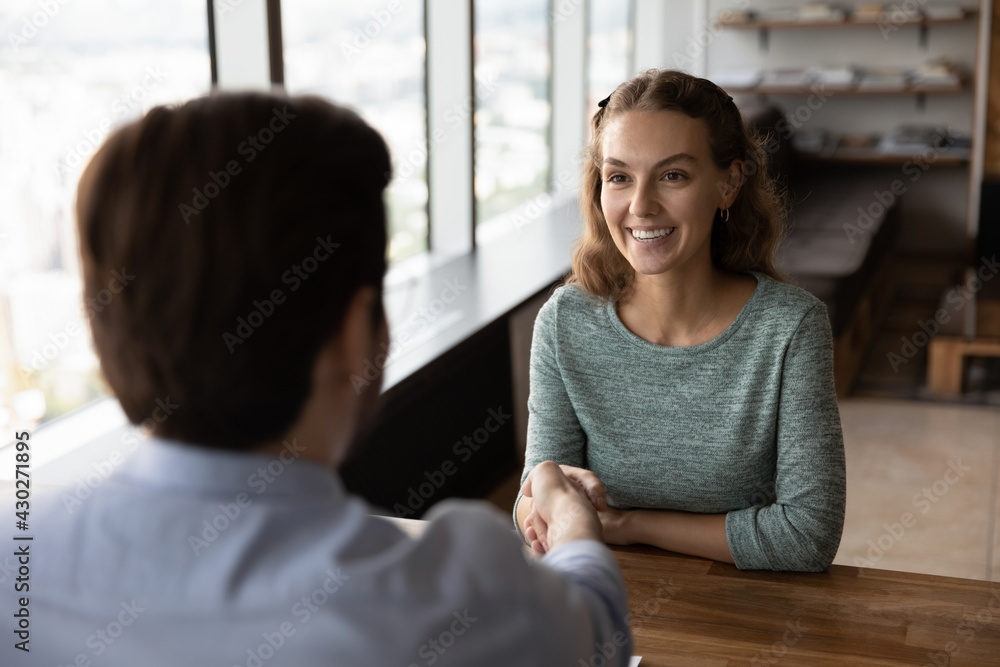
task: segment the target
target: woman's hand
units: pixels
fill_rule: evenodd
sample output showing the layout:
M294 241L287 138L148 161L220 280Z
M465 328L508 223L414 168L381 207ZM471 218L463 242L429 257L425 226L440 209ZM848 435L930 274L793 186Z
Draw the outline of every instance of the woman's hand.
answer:
M613 545L626 545L634 543L627 535L625 529L625 525L629 512L626 510L609 508L598 512L598 516L602 524L603 532L603 538L605 543Z

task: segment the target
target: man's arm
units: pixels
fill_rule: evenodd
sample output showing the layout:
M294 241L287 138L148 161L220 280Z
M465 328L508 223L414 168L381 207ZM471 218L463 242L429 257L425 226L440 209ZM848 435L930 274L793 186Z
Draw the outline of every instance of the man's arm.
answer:
M545 530L550 552L541 559L526 558L519 542L486 504L447 500L435 506L427 516L430 522L411 554L406 555L407 562L426 564L420 568L408 568L424 590L438 588L448 598L438 608L466 610L478 620L469 642L456 642L438 665L537 666L592 664L627 667L632 650L626 590L618 562L601 540L601 528L594 509L574 481L566 477L559 466L549 461L534 467L523 488Z
M547 552L541 562L548 567L558 571L571 583L589 611L594 629L593 651L588 644L578 658L591 665L590 657L603 657L602 664L627 666L632 652L632 639L628 621L627 597L619 568L613 556L602 543L602 527L592 502L574 479L567 477L562 467L551 461L545 461L534 467L521 487L524 498L531 501L530 526Z

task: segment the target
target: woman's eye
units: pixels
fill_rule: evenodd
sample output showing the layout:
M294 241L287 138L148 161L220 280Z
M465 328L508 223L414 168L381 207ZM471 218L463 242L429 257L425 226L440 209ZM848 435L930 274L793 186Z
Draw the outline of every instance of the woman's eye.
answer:
M626 179L624 175L620 174L613 174L606 179L609 183L623 183Z
M673 181L678 181L684 179L685 177L684 175L678 172L667 172L664 176L664 180Z

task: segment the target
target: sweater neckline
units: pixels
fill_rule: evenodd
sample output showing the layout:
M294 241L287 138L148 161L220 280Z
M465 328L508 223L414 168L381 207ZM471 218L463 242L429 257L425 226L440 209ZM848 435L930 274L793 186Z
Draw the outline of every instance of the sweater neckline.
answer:
M660 345L646 340L635 334L624 325L617 314L615 302L610 302L605 305L605 309L610 325L628 342L635 346L663 355L685 355L702 353L713 349L722 344L738 330L756 303L761 297L762 289L767 279L766 275L754 270L745 272L757 278L757 285L737 316L726 329L713 339L697 345L680 347Z

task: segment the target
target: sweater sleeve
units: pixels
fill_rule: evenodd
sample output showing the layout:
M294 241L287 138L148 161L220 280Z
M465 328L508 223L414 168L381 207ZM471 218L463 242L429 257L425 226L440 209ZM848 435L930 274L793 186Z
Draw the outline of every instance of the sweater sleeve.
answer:
M560 291L558 291L541 307L534 324L530 359L527 439L526 443L525 464L521 478L522 484L532 469L541 461L552 460L559 464L584 467L586 437L568 395L562 376L558 351L559 342L558 319ZM517 529L517 506L521 498L519 492L513 508L514 525ZM562 290L576 288L563 286Z
M824 304L818 302L806 312L786 348L781 378L780 401L776 418L776 477L772 504L729 512L726 521L727 540L736 565L741 569L821 571L829 567L839 547L846 506L846 474L842 430L834 385L832 333Z

